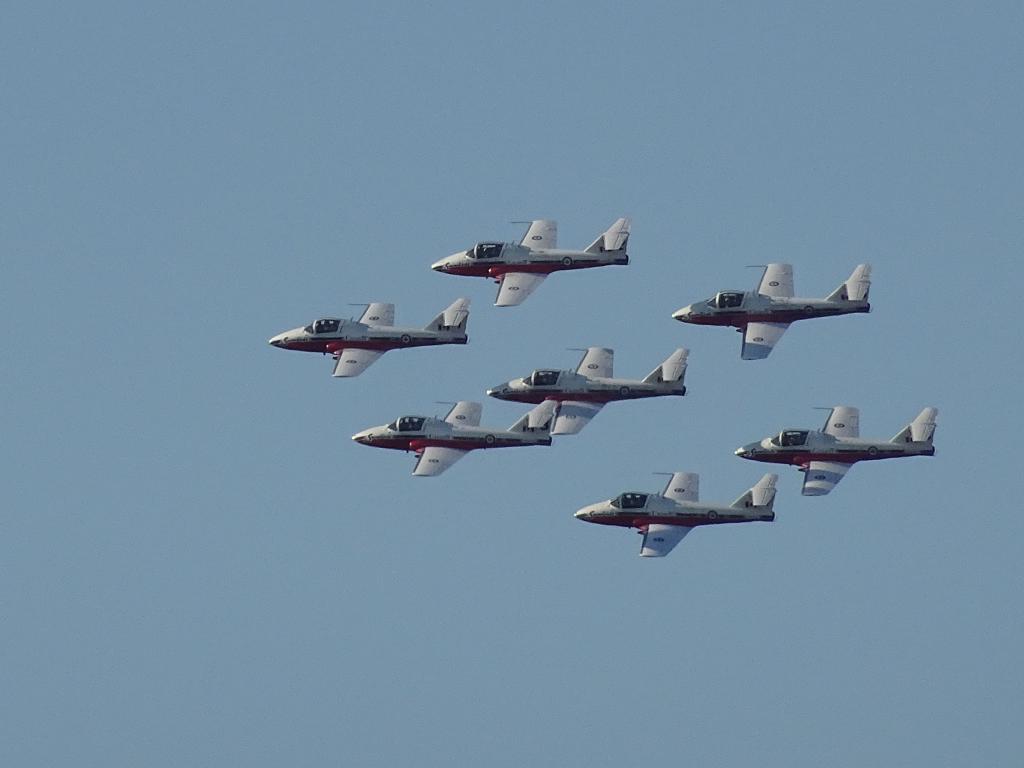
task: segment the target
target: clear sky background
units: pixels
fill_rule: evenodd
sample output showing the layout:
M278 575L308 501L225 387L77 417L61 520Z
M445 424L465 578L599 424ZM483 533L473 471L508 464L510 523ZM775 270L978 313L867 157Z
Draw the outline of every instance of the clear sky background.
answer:
M0 692L0 763L12 766L246 766L1019 765L1024 749L1020 378L1024 375L1019 328L1024 232L1024 14L1019 3L765 3L269 4L10 3L0 9L0 311L3 323ZM857 466L830 497L801 498L799 472L782 468L776 522L697 530L665 560L639 560L636 534L574 521L573 510L628 489L660 489L655 471L700 471L703 497L730 502L767 469L731 455L737 446L789 426L819 426L831 404L859 405L864 436L889 438L926 405L940 407L936 457ZM474 453L438 479L412 478L413 456L356 446L349 435L406 413L444 413L437 400L484 399L485 388L538 367L574 366L582 345L614 347L619 375L642 377L679 345L691 348L687 398L611 405L581 434L542 448ZM793 262L799 294L825 296L862 260L874 264L873 313L794 325L767 362L741 362L738 333L675 323L670 313L721 288L752 288L764 261ZM521 218L557 218L561 245L583 247L620 215L634 216L630 266L552 276L521 308L495 309L492 283L431 273L429 263L482 239L519 239ZM269 348L268 337L323 315L350 314L349 302L395 301L399 321L420 326L458 295L473 298L469 346L389 353L358 380L331 380L329 359ZM507 426L526 408L488 399L483 422Z

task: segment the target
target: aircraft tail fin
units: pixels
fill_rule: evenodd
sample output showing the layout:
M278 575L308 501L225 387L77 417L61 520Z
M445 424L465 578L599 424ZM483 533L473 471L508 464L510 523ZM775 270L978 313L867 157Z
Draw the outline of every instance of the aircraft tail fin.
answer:
M678 348L670 356L642 380L645 383L682 382L686 372L688 353L688 348Z
M598 253L610 251L625 251L626 249L631 227L631 219L624 217L619 219L584 250L588 253Z
M776 490L777 474L770 473L763 476L759 481L736 500L731 506L735 508L763 508L772 511Z
M871 268L871 264L859 264L849 278L839 286L827 297L827 301L842 302L856 302L867 301L869 297Z
M508 432L523 432L549 434L553 425L557 408L557 402L550 400L545 400L523 416L508 428Z
M460 335L465 333L468 320L470 300L466 298L459 298L439 314L426 326L424 330Z
M938 409L933 407L925 407L918 416L891 439L892 443L923 442L932 443L936 425Z

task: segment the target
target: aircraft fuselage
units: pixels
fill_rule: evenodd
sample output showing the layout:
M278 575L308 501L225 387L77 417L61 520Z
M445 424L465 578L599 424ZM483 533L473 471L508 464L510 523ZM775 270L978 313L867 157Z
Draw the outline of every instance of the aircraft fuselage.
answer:
M935 454L935 447L930 443L921 442L895 443L888 441L872 441L849 438L837 438L821 432L811 432L805 445L786 447L773 444L771 438L746 445L736 451L736 455L749 460L798 466L805 466L814 461L834 462L848 464L860 462L922 455L927 457Z
M858 313L870 313L870 305L867 301L855 302L839 302L820 299L790 298L777 298L751 292L744 292L742 306L721 308L710 306L714 299L689 305L672 316L679 321L699 325L728 326L740 328L754 322L790 323L802 320Z
M487 394L498 399L527 403L540 403L546 400L586 402L604 404L617 401L667 396L684 396L687 388L679 382L648 383L636 380L586 378L566 370L561 376L582 381L571 380L564 385L560 383L554 386L535 386L525 383L525 379L514 380L489 390Z
M473 249L453 254L434 263L432 270L454 275L499 278L506 272L514 272L548 274L558 271L572 270L613 265L628 265L629 258L625 251L592 252L556 249L534 249L511 243L504 243L501 248L500 255L486 258L472 257Z

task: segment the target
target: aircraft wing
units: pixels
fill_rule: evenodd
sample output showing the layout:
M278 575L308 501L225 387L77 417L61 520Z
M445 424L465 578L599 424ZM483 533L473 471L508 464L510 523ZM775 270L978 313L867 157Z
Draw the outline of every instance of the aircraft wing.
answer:
M495 302L495 306L513 306L521 303L541 284L547 275L535 273L513 272L505 272L500 279L500 288Z
M358 321L371 326L394 326L395 305L391 303L370 303Z
M412 474L416 476L435 476L442 473L468 453L468 451L436 446L428 446L420 453L419 458Z
M458 401L445 417L444 421L457 426L479 426L481 418L482 408L481 404L477 402L467 401Z
M587 402L569 401L563 401L559 406L558 413L551 435L578 434L602 408L604 404Z
M385 352L380 351L356 348L344 348L336 358L335 367L332 376L337 377L354 377L359 375L380 358Z
M859 408L844 406L835 406L826 421L823 432L838 437L844 437L855 438L859 437Z
M811 461L805 471L802 494L806 496L815 496L826 495L840 482L852 465L844 463L820 461Z
M677 472L672 474L662 494L665 497L675 501L686 501L695 502L699 501L699 475L695 473Z
M645 531L640 554L641 557L662 557L666 555L691 531L692 527L679 526L660 524L650 524Z
M557 248L557 223L552 220L541 219L532 221L528 230L522 239L520 244L528 247L532 249L553 249Z
M596 347L589 347L577 368L576 372L585 376L592 377L611 378L613 374L613 361L614 353L612 349Z
M789 298L794 297L794 286L792 266L788 264L767 264L756 292L772 297Z
M741 358L745 360L763 359L767 357L789 326L789 323L752 322L745 327L741 354Z

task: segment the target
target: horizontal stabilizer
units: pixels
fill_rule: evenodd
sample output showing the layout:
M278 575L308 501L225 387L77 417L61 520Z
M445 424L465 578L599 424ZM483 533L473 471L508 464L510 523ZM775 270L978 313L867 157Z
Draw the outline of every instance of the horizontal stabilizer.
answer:
M584 250L588 253L599 253L609 251L617 251L626 249L631 226L631 221L628 217L618 218L614 224Z
M437 332L448 331L464 331L466 327L468 318L470 301L466 298L459 298L439 314L426 326L424 330Z
M765 475L752 487L737 499L731 506L737 508L762 507L771 509L775 498L778 475L771 473Z
M688 349L684 348L678 348L666 360L643 379L643 383L655 383L680 381L684 378L687 365Z
M549 432L551 428L557 406L557 402L550 400L545 400L515 422L507 431L512 432Z
M914 442L932 442L936 425L938 409L933 407L927 407L908 425L892 438L891 442L897 443Z
M845 301L856 302L867 301L869 297L871 268L870 264L862 264L857 266L849 278L827 297L828 301L840 302Z

